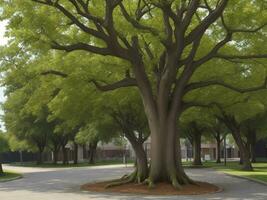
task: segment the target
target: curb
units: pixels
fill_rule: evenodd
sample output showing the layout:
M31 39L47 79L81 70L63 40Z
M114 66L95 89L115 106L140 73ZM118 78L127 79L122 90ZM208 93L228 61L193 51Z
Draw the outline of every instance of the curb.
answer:
M242 179L251 181L262 185L267 186L267 182L262 181L257 179L244 176L241 176L227 173L223 172L221 172L229 176Z
M23 178L23 176L22 175L18 175L18 176L11 178L4 179L0 180L0 184L1 183L17 180Z

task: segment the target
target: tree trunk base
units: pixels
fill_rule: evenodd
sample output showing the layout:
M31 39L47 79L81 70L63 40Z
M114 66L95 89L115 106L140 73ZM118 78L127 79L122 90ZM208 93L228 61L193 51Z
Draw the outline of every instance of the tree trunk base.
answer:
M0 176L3 176L4 175L3 166L2 168L2 163L0 163Z
M253 169L252 165L244 165L242 168L243 171L253 171Z
M122 178L110 181L106 186L106 188L109 188L118 186L131 183L141 184L148 185L149 188L155 188L157 183L161 183L152 181L153 179L148 176L144 180L143 176L137 173L137 170L134 171L134 172L129 175L124 175ZM167 182L172 185L175 189L179 190L182 189L183 185L198 185L196 182L191 179L184 173L168 178L170 179L162 182Z

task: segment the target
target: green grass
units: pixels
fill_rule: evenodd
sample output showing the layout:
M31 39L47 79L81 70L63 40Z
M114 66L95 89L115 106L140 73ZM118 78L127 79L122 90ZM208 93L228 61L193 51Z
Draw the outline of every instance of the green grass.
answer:
M12 163L8 165L14 166L27 167L31 167L48 168L64 168L81 167L93 166L110 165L118 164L122 164L124 163L120 160L103 160L101 161L96 161L96 163L95 164L91 164L84 162L76 164L72 164L72 163L66 165L60 164L46 163L39 165L38 165L34 162L16 163ZM131 164L134 162L132 161L127 161L127 164Z
M255 163L253 165L254 170L252 171L243 171L241 168L241 164L240 166L238 162L227 162L226 166L225 167L224 163L218 164L214 162L204 162L203 165L203 167L210 167L217 170L221 171L228 174L233 175L250 178L257 180L263 181L267 183L267 162L263 162ZM184 166L190 166L190 163L185 163L186 165Z
M18 178L22 176L22 175L18 173L11 172L7 171L9 172L4 172L4 175L1 175L0 178L0 182L2 182L12 180L16 178Z

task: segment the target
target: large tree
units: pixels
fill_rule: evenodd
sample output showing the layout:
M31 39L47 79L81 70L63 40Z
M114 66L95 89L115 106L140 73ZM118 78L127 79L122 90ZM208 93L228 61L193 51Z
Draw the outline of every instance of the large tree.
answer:
M107 91L123 87L138 87L143 101L151 135L151 160L150 171L147 181L151 186L156 182L167 181L177 188L192 181L185 174L180 161L180 147L176 142L180 136L176 128L176 123L186 105L183 98L190 91L213 85L219 85L240 92L250 91L256 88L240 89L224 81L216 79L207 79L200 76L196 80L193 76L201 67L207 64L224 66L225 61L267 58L266 49L259 45L254 45L255 40L261 43L266 42L266 4L259 0L254 1L220 0L216 1L196 0L138 0L134 1L118 0L87 1L83 0L60 1L56 0L38 0L26 1L14 0L12 1L3 1L5 8L4 16L10 20L10 37L16 37L16 41L23 46L34 48L45 47L43 40L54 49L70 52L80 50L108 58L110 64L116 62L120 67L120 72L126 69L125 77L110 84L102 83L93 79L89 80L100 90ZM49 71L55 75L67 76L59 72ZM94 59L90 59L90 66L95 66ZM261 84L258 88L265 88L267 83ZM23 25L24 30L17 30ZM108 69L103 67L102 72L106 70ZM120 77L116 76L114 81Z

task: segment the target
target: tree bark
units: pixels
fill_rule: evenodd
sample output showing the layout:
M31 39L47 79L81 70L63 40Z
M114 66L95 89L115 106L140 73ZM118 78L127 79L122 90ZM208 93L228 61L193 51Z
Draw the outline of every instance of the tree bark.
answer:
M40 150L38 152L37 165L39 165L43 164L43 154L44 148L42 147L37 148Z
M256 163L257 162L256 157L255 147L256 147L257 136L255 132L251 132L251 138L250 147L251 161L252 163Z
M1 177L4 173L2 165L2 163L0 163L0 175Z
M89 145L89 153L88 158L89 164L95 164L95 157L97 145L98 141L93 141L95 142L90 142Z
M4 173L2 165L2 155L0 153L0 176L4 175Z
M63 163L64 165L69 164L68 157L67 149L64 145L62 148L63 156Z
M201 156L201 134L200 132L196 132L194 133L193 142L193 154L194 156L193 165L199 166L197 165L202 165Z
M223 110L222 113L222 117L218 117L218 119L224 123L231 131L231 133L237 145L240 152L240 164L242 164L242 166L243 170L250 171L254 170L253 169L250 159L250 151L245 142L243 141L241 133L241 129L240 125L235 119L233 116L227 115Z
M75 165L78 164L78 144L74 142L74 163Z
M147 179L149 172L147 158L147 156L143 146L143 142L145 141L138 140L138 139L134 137L134 132L127 132L126 131L125 136L131 144L135 153L136 157L136 178L137 178L136 182L140 183Z
M180 188L182 184L187 184L192 182L187 176L184 171L182 166L180 150L180 143L177 144L177 141L179 141L180 137L179 133L177 131L177 124L176 118L169 117L171 118L166 119L159 123L155 122L150 124L150 128L151 132L151 161L149 177L149 182L152 187L154 183L161 182L169 182L176 188Z
M217 135L216 139L217 147L217 156L216 163L221 163L221 140L220 136L218 137Z
M52 139L51 137L52 145L51 149L53 152L53 164L57 164L58 162L58 156L61 146L61 142L60 139L62 138L57 135L53 135Z
M253 163L257 163L256 152L255 151L255 147L252 143L250 148L251 150L251 162Z
M58 155L59 151L58 150L54 150L53 153L53 164L57 164L58 160Z
M252 171L253 169L252 164L251 166L250 155L250 151L246 146L242 140L240 132L240 130L232 130L232 134L235 141L239 149L240 153L240 163L242 162L243 167L241 168L244 170L248 171Z

